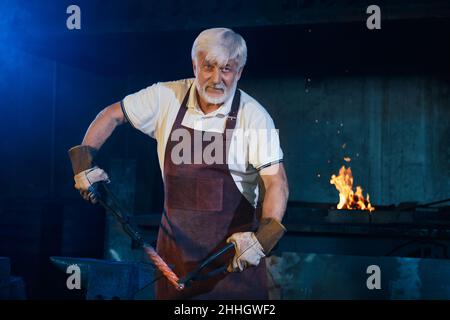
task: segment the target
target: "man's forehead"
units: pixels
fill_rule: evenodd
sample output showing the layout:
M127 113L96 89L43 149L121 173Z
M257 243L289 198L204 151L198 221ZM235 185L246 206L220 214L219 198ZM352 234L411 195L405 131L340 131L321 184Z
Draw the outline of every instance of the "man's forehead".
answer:
M237 59L229 59L224 63L220 63L215 57L209 58L207 58L208 54L204 52L199 52L198 55L198 59L201 63L205 64L214 65L237 65Z

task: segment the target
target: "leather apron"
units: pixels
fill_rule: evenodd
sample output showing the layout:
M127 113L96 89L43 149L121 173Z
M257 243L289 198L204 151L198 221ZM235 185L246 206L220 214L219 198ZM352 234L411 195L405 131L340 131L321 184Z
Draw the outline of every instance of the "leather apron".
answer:
M199 145L194 149L195 140L194 135L203 136L206 132L192 129L181 125L187 109L187 103L190 91L186 93L177 115L166 145L164 165L164 185L165 191L164 210L161 220L157 243L157 251L161 256L173 269L180 279L192 271L206 258L224 246L227 238L236 232L255 231L258 225L257 211L238 189L228 168L228 150L240 103L240 90L236 89L230 112L227 119L224 133L207 132L211 139L197 139ZM268 294L265 262L263 257L257 267L251 267L240 273L223 273L208 279L194 282L182 291L178 291L163 277L156 282L156 299L268 299ZM173 148L181 142L171 138L174 131L181 128L189 132L191 143L191 163L175 164L171 156ZM220 163L206 164L202 156L206 146L211 143L212 139L222 139L224 159L221 159ZM234 255L234 250L230 250L229 254L225 255L212 265L210 270L228 263ZM194 162L194 159L201 159L201 163Z

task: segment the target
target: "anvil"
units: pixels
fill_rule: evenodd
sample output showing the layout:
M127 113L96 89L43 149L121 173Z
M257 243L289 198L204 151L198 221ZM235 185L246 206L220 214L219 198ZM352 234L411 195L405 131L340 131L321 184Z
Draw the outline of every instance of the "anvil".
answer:
M50 257L51 262L60 270L66 273L69 266L76 265L80 268L81 278L81 290L86 291L86 300L113 299L122 299L126 300L141 299L154 299L153 286L153 282L163 276L156 270L152 264L137 262L121 262L105 260L85 258L61 257Z

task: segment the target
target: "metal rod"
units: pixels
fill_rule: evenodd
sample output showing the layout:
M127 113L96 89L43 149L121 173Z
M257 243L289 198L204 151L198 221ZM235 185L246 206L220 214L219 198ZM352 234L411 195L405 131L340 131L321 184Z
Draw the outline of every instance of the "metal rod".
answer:
M139 245L146 253L158 270L160 270L162 273L177 290L181 290L184 288L184 284L179 283L179 278L159 255L153 247L145 241L138 231L133 228L129 221L129 216L120 209L117 210L104 201L101 195L95 187L90 187L89 191L94 193L96 199L107 211L111 212L116 219L121 225L125 233L129 235L132 240L136 241ZM97 186L102 186L109 195L114 206L120 208L118 200L105 184L104 182L94 185Z

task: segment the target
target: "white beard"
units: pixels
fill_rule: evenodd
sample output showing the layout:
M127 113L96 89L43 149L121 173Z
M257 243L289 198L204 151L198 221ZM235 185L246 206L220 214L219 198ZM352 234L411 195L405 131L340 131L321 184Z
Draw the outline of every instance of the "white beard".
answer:
M230 89L227 89L225 85L222 83L219 85L214 87L224 90L222 96L218 97L210 97L206 91L206 88L210 85L206 84L202 87L200 85L197 80L198 79L195 79L195 83L197 90L198 93L203 100L210 104L222 104L226 101L227 101L230 96L234 95L237 85L237 80L235 81Z

